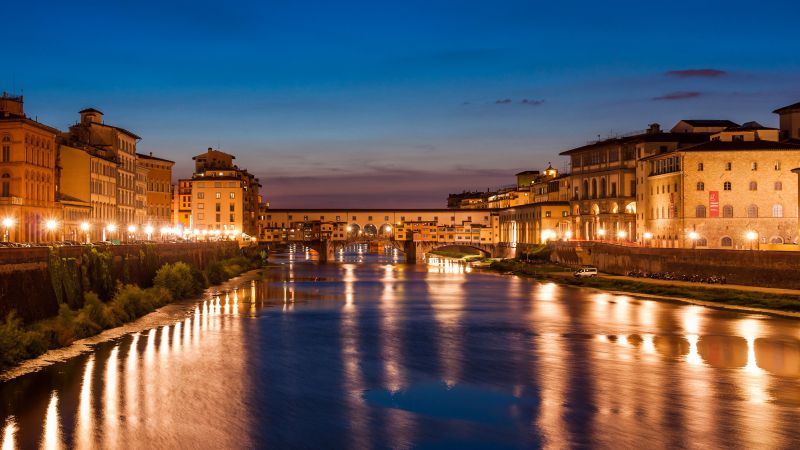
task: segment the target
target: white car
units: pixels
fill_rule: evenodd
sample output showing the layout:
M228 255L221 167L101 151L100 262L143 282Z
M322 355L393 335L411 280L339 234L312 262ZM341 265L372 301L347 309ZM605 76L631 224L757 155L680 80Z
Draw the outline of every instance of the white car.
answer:
M573 273L574 277L578 278L589 277L596 277L598 274L598 269L594 267L584 267L586 268L582 268L578 269Z

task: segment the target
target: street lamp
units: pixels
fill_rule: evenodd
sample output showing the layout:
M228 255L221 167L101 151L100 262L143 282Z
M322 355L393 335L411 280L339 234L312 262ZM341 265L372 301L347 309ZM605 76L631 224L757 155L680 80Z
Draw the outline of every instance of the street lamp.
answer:
M653 234L650 232L646 232L642 234L645 241L645 245L648 246L649 246L650 241L653 237Z
M147 235L147 239L150 240L154 229L153 228L151 225L147 225L144 230Z
M9 228L11 228L14 224L14 219L10 217L7 217L2 220L2 226L3 224L5 230L4 237L4 242L8 242L9 238Z
M598 229L597 233L601 240L603 239L606 233L605 229L601 229L603 228L599 229Z
M52 233L58 226L58 224L56 220L52 219L48 219L45 223L45 227L47 231ZM54 236L50 236L53 237L54 239Z
M568 230L564 232L564 240L567 241L571 239L573 235L572 231Z
M87 245L90 241L88 232L90 228L90 224L87 222L82 222L80 225L80 229L84 232Z
M127 227L128 235L128 241L129 241L134 237L137 230L137 227L134 225L130 225Z
M689 240L690 239L692 242L692 248L694 249L696 246L696 242L699 237L698 233L694 231L692 231L688 233Z
M750 250L753 250L753 242L758 240L758 233L755 231L751 230L746 232L745 236L748 241L749 241L750 245Z
M112 224L108 224L104 229L103 227L103 233L102 240L104 241L108 240L106 238L106 232L111 233L112 233L116 232L117 228L116 224L110 223Z
M620 230L617 232L617 236L618 240L624 240L626 237L627 236L627 232L623 230Z

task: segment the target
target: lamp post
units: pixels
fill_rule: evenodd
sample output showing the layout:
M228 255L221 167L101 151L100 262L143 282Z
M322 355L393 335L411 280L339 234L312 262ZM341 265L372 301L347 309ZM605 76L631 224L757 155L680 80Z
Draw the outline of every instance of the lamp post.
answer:
M564 232L564 241L568 241L572 238L573 234L572 231L568 230Z
M598 229L597 233L600 238L600 240L603 240L605 236L606 232L605 229L601 228L599 229Z
M137 230L137 227L134 225L129 225L127 229L128 233L127 241L130 242L132 238L135 238L135 234Z
M650 244L650 242L653 236L652 233L648 232L646 232L642 234L645 242L645 246L649 246Z
M2 220L2 223L4 227L4 242L8 242L9 240L9 230L14 224L14 219L10 217L7 217Z
M51 237L51 238L55 239L55 238L54 234L50 234L54 232L58 226L58 225L57 221L53 219L50 219L45 222L45 227Z
M753 242L758 240L758 233L755 231L751 230L746 232L745 236L748 241L749 241L750 245L750 250L754 250L753 246Z
M144 229L144 231L147 235L147 239L150 240L151 240L153 231L154 229L151 225L147 225Z
M699 237L698 233L694 231L692 231L688 233L689 240L690 239L692 242L692 249L695 249L696 247L696 242Z
M80 229L84 232L86 243L87 244L91 243L90 242L89 235L90 224L87 222L82 222L80 225Z
M619 230L617 233L618 242L619 241L625 240L625 239L627 236L627 232L623 230Z
M107 241L106 232L110 233L109 234L109 240L110 238L110 234L116 232L117 228L116 224L111 223L106 226L103 230L103 241Z

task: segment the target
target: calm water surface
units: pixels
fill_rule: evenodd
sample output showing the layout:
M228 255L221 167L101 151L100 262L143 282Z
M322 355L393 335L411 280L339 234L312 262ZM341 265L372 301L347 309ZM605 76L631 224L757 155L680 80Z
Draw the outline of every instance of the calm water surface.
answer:
M318 266L301 253L281 259L282 267L239 279L217 295L207 295L190 315L163 326L97 346L95 351L0 385L0 441L2 450L20 448L618 448L799 448L800 434L800 321L637 299L469 271L464 266L443 262L407 267L391 256L348 254L337 264Z

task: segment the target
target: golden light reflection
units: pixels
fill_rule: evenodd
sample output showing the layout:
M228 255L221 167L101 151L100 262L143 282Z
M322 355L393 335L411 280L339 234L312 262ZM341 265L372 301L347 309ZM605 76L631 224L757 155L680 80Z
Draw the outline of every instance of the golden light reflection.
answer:
M139 395L137 379L138 365L138 345L140 334L136 332L132 337L128 352L125 373L125 400L126 422L129 426L133 426L137 425L139 420L138 401L138 395Z
M686 335L686 339L689 344L689 351L686 356L686 360L689 364L698 366L703 364L702 359L699 353L698 349L698 345L699 336L695 334Z
M56 390L52 391L46 414L41 447L44 450L54 450L64 448L62 437L59 414L58 411L58 396Z
M92 379L95 361L94 355L91 355L87 361L84 371L82 380L77 418L76 445L79 448L89 448L93 447L94 430L94 414L92 404Z
M119 351L119 347L117 344L112 350L106 363L106 368L104 384L104 409L103 411L104 425L105 448L109 448L114 447L118 441L119 413L118 409L119 397L118 387L119 379L119 363L118 359Z
M545 301L554 301L556 292L558 287L555 283L549 282L551 283L546 283L540 284L537 290L537 299Z
M352 308L354 300L355 283L356 279L354 271L355 266L352 264L346 264L342 266L344 273L343 279L345 291L345 308Z
M654 334L644 334L642 337L642 351L648 354L656 354L656 349L654 341Z
M4 426L2 438L2 445L0 446L0 450L15 450L15 436L17 431L17 427L15 419L13 416L8 417Z

